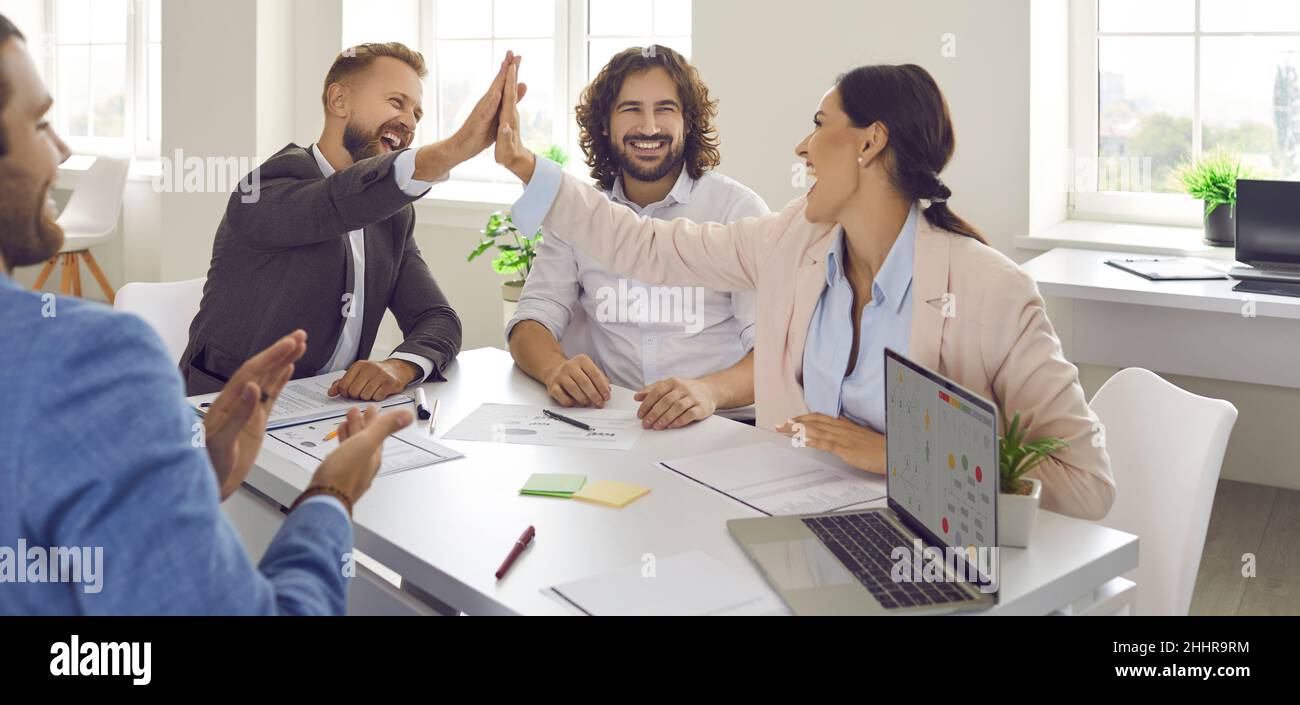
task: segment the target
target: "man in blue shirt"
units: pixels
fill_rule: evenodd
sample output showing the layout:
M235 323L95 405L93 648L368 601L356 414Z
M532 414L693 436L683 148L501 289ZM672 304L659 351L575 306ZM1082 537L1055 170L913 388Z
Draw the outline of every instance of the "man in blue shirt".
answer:
M383 438L412 420L408 411L387 415L353 410L341 430L342 446L321 465L256 567L218 506L246 478L264 436L266 417L306 346L306 334L298 330L251 359L237 371L201 425L184 403L180 376L156 335L142 320L92 303L24 290L9 275L14 267L43 263L59 251L64 238L48 207L48 191L68 150L45 119L52 103L17 29L0 14L0 228L0 386L7 402L0 406L0 614L342 614L346 596L345 558L352 546L350 507L366 490L378 468Z

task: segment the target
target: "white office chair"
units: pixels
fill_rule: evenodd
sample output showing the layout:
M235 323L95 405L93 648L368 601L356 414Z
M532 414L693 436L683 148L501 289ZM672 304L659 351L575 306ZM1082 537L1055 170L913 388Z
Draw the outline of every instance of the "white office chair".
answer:
M113 308L137 315L150 325L162 339L173 362L178 362L187 344L190 324L198 311L206 278L198 278L177 282L153 283L131 283L124 285L117 295ZM247 551L254 562L259 560L282 523L284 517L266 502L241 487L222 504L222 510L240 535Z
M198 278L179 282L153 283L131 283L124 285L117 295L113 308L135 314L151 325L163 341L173 362L178 362L187 344L190 324L198 311L206 278Z
M82 296L80 262L84 260L103 291L109 304L113 304L115 299L114 291L89 249L108 241L115 232L122 208L125 188L131 160L127 158L97 157L91 167L82 175L67 205L56 220L65 233L65 242L59 254L46 263L33 288L38 290L43 286L56 264L62 263L60 293Z
M1137 581L1136 613L1140 615L1186 615L1189 609L1224 454L1238 411L1231 403L1186 392L1146 369L1130 368L1118 372L1100 388L1090 403L1104 427L1104 438L1117 486L1116 499L1107 517L1098 523L1139 536L1139 567L1124 577Z

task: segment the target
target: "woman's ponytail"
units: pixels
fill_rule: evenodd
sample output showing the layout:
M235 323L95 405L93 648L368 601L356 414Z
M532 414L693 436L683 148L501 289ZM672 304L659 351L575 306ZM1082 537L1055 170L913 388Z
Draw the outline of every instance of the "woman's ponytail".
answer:
M895 188L910 199L930 202L923 212L928 222L936 228L988 243L977 229L952 212L948 205L952 193L939 176L955 150L955 138L947 104L940 90L929 73L919 66L910 65L882 65L862 66L841 76L837 82L842 104L852 123L863 128L880 121L887 127L889 136L890 177Z

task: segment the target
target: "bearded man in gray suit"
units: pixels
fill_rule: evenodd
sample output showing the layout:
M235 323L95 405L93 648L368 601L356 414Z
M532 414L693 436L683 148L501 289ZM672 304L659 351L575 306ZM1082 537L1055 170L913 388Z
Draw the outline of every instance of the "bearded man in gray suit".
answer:
M508 53L494 82L456 133L442 141L409 150L422 111L422 81L428 72L422 55L398 43L358 45L339 54L326 77L322 99L326 122L318 143L305 148L290 144L264 163L232 195L216 236L200 310L192 324L181 367L189 395L218 391L245 360L293 330L304 329L314 344L295 368L294 377L347 371L328 392L362 400L380 400L412 384L442 379L441 372L460 352L461 323L434 280L414 241L414 202L453 168L493 143L505 69L518 59ZM368 360L384 311L392 310L405 339L384 361Z

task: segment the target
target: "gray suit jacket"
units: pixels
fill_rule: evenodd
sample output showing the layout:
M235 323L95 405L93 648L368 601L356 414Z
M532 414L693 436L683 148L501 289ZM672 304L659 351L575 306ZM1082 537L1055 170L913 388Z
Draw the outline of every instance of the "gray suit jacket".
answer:
M260 190L256 202L246 203L240 191L233 193L217 233L200 309L191 326L189 344L179 363L189 395L219 391L241 363L298 327L308 332L308 351L295 367L295 377L312 376L330 360L344 326L345 294L352 292L353 268L348 232L365 228L365 290L362 334L357 358L368 359L385 309L391 309L406 339L396 350L422 356L434 362L433 381L442 379L441 372L459 353L462 337L461 322L441 292L415 244L413 199L397 187L392 171L397 152L364 160L324 178L311 152L291 143L260 166Z

